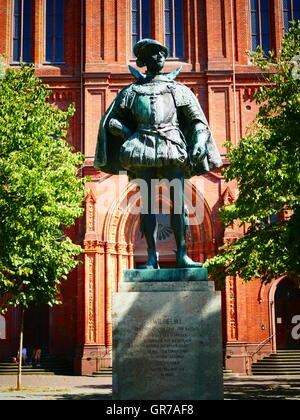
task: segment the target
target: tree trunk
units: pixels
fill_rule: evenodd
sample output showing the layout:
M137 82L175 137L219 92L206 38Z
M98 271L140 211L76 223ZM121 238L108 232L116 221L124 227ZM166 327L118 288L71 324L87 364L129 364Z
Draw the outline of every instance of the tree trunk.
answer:
M25 309L23 305L21 303L20 310L20 324L19 343L19 359L18 366L17 385L17 390L21 390L22 386L21 384L22 366L22 360L23 340L24 320L24 315Z

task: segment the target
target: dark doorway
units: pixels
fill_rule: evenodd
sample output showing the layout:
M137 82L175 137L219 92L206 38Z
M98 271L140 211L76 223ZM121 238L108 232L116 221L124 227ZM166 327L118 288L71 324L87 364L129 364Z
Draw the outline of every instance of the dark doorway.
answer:
M24 346L29 349L35 346L40 346L44 351L48 350L49 340L49 306L45 305L37 306L32 305L25 311L24 324Z
M275 297L275 311L276 333L276 341L277 349L300 349L300 339L293 338L292 331L296 324L292 322L294 316L300 315L300 289L291 279L285 279L280 282L276 290Z

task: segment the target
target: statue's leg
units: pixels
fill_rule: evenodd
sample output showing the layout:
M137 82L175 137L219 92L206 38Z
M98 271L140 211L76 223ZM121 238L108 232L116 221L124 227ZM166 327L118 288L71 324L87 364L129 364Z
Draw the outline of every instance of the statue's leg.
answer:
M156 192L151 190L151 180L156 177L155 171L150 169L149 170L145 170L137 172L137 176L145 181L146 181L147 188L140 188L142 205L141 220L141 229L142 233L145 237L147 245L148 260L145 264L137 266L140 269L155 269L159 268L157 254L156 250L157 234L157 222L156 215L151 212L152 206L151 207L152 202L155 198L154 193Z
M196 268L202 267L202 263L195 262L188 256L187 251L186 237L187 225L185 212L184 199L184 174L182 170L176 168L168 170L168 177L167 177L170 182L170 196L172 204L171 217L171 226L174 233L176 243L177 247L176 256L176 268Z

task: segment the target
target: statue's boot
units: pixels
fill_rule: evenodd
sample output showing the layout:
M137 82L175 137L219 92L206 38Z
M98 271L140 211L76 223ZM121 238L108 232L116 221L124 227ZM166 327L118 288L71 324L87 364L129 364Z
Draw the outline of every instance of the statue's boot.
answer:
M137 268L140 269L159 269L158 257L158 253L154 250L149 250L148 248L148 261L144 264L138 266Z
M185 245L180 248L180 249L176 251L176 268L200 268L204 265L203 264L198 262L194 262L187 254L187 246Z
M188 256L187 251L187 245L185 239L186 231L187 227L186 212L184 209L184 202L182 199L182 214L173 214L171 217L171 223L175 238L177 246L176 257L176 268L199 268L204 265L201 263L195 262Z

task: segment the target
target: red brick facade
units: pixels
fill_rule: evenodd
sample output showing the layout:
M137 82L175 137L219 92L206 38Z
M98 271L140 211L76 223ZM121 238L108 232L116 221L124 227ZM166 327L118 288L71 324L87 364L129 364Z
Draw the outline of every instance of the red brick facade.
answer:
M110 363L111 331L111 297L122 278L123 269L133 267L145 253L145 246L140 237L137 215L129 214L126 201L136 193L125 177L111 176L93 169L93 160L100 118L120 89L133 80L128 70L128 64L135 65L132 55L131 36L131 0L65 0L64 48L65 63L61 65L43 64L45 52L45 0L33 0L32 57L36 67L36 74L49 84L52 91L51 102L62 108L75 101L77 111L72 120L68 141L87 156L84 174L92 177L86 202L85 217L78 221L71 234L84 248L83 263L71 274L62 291L63 304L50 310L47 322L48 340L47 345L50 352L73 360L75 374L86 374ZM191 88L198 98L208 119L219 149L226 165L226 150L222 143L230 139L236 144L256 115L257 107L252 96L263 80L245 53L251 46L250 21L250 0L184 0L184 60L167 60L165 71L172 71L181 64L182 71L177 79ZM223 329L225 366L241 373L249 372L252 361L259 357L255 353L259 344L275 333L274 295L277 285L263 286L257 280L245 285L240 279L229 278L223 291ZM197 192L189 185L187 189L191 202L198 193L204 204L203 224L191 226L190 251L194 258L202 261L214 255L223 241L230 241L244 233L234 226L225 230L217 215L222 205L235 199L237 192L235 183L226 185L219 170L201 178L202 191ZM12 64L12 0L0 0L0 53L5 53L7 66ZM6 317L6 340L0 339L0 358L15 353L18 315L17 310L11 310ZM282 0L272 0L272 43L278 50L282 35ZM163 0L152 0L153 20L152 37L164 43ZM161 252L164 266L172 266L174 255L174 241L170 238L164 242ZM260 353L267 353L277 348L274 336L261 349ZM120 179L122 191L117 195Z

